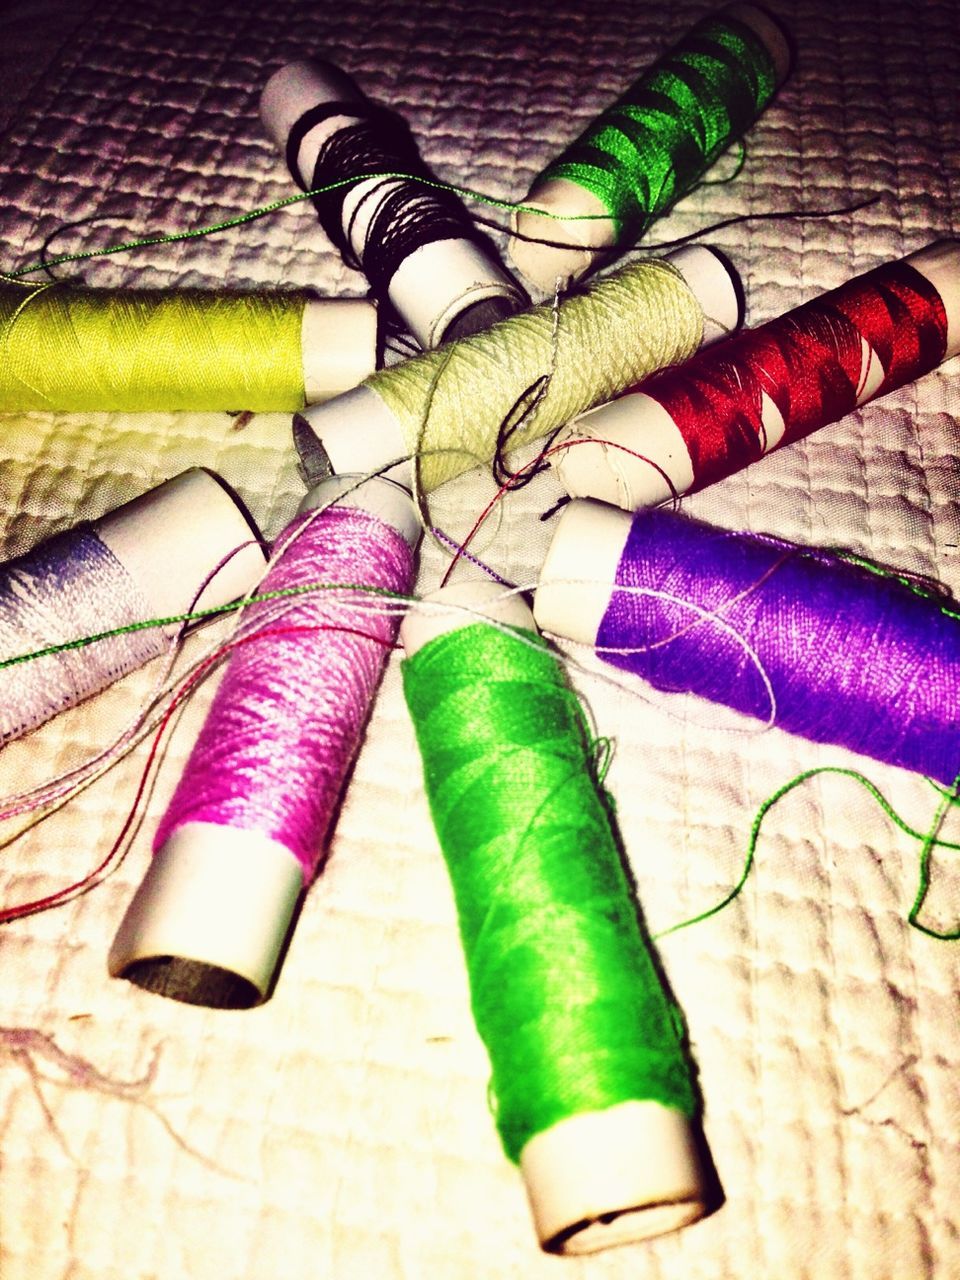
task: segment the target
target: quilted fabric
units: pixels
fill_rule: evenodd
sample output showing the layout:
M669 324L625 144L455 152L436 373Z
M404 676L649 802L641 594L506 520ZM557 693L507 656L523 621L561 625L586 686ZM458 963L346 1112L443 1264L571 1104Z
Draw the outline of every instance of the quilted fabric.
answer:
M680 1234L562 1264L538 1254L517 1172L503 1159L486 1106L486 1063L469 1012L452 904L422 790L395 663L384 684L323 874L309 895L273 999L253 1012L227 1013L184 1007L106 978L105 951L149 856L149 841L211 696L202 689L180 721L126 861L106 884L62 909L6 926L0 938L0 1270L5 1280L263 1280L278 1273L316 1277L571 1276L878 1280L960 1275L958 950L906 927L920 849L852 782L824 776L791 793L766 818L755 871L742 898L714 920L663 939L659 953L687 1020L705 1101L704 1127L726 1200L714 1215ZM403 111L437 172L499 197L519 198L547 160L704 10L698 0L659 5L591 0L390 0L201 4L183 0L106 0L92 10L17 108L0 160L3 266L31 262L51 233L54 251L99 247L136 233L203 225L290 193L292 184L256 119L258 91L276 66L309 52L340 62L369 94ZM960 13L950 0L908 5L891 0L776 0L799 50L794 74L750 136L747 165L734 183L701 187L652 232L667 239L738 214L838 206L872 193L881 199L853 216L741 224L710 235L742 274L750 322L760 322L868 268L958 230ZM959 360L686 503L691 512L719 524L852 549L960 589ZM586 657L576 682L617 749L609 780L646 917L653 933L714 903L738 876L753 816L764 799L801 769L863 761L726 719L715 708L612 687ZM262 414L241 429L227 415L34 415L2 421L0 552L10 556L80 519L98 515L189 465L214 466L240 491L269 535L289 519L300 497L286 418ZM214 237L85 264L76 274L99 285L312 285L329 293L362 294L363 281L339 263L305 205ZM4 848L2 897L7 904L55 890L99 862L119 830L144 762L142 749L64 809ZM156 676L148 669L2 752L3 793L40 781L91 753L132 716ZM535 582L550 532L537 518L559 495L548 475L510 499L477 551L514 582ZM924 780L872 764L864 769L913 828L929 827L937 798ZM436 493L432 518L450 534L464 533L493 488L478 472ZM948 857L938 857L929 915L946 927L960 907ZM419 589L437 586L446 559L428 544ZM942 834L960 840L956 816Z

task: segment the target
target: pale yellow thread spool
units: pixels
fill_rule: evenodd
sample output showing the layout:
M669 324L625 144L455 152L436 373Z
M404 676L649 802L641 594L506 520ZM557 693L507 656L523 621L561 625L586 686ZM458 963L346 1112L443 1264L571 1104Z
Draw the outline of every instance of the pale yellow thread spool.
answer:
M647 260L634 263L555 306L545 305L503 321L488 330L373 375L352 392L303 414L324 447L334 472L374 472L401 458L417 457L419 490L430 491L451 478L494 457L502 425L527 391L543 383L535 409L509 441L510 449L542 437L585 410L662 367L687 359L700 345L736 328L740 314L731 268L709 249L698 246L679 251L667 261ZM410 468L396 478L410 484Z

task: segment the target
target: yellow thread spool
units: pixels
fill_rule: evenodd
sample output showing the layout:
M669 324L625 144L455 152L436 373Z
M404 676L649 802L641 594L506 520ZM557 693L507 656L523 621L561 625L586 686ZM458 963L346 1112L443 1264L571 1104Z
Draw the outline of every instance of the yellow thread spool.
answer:
M11 283L0 287L0 411L80 411L219 410L294 411L352 388L375 367L376 311L370 303L357 299L311 300L301 293L218 293L193 289L178 291L97 290L58 285L26 285Z

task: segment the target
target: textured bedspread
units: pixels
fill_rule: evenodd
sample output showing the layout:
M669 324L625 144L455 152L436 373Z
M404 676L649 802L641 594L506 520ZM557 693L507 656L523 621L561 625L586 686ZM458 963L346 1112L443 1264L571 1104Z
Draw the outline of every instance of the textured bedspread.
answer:
M412 1278L555 1276L878 1280L960 1276L959 944L938 943L906 927L921 850L858 785L838 776L817 777L773 807L763 827L756 868L741 898L716 918L662 940L659 953L687 1019L705 1100L704 1125L726 1201L712 1216L679 1234L575 1262L538 1253L518 1173L502 1156L486 1102L487 1061L471 1022L453 905L421 788L419 765L393 661L350 787L325 871L309 895L273 998L252 1012L214 1012L174 1004L105 976L106 949L148 859L151 836L211 697L202 689L181 719L126 860L110 881L64 908L4 927L0 941L0 1272L4 1280L264 1280L274 1276ZM259 88L280 63L309 52L341 62L371 95L402 110L438 173L503 198L519 198L547 159L705 10L700 3L372 0L207 5L177 0L98 5L19 105L0 155L1 267L32 261L51 232L57 252L214 222L290 193L292 184L256 119ZM750 324L760 322L866 269L960 230L960 13L953 2L776 0L799 48L794 74L750 136L746 167L734 183L701 187L651 233L659 240L741 213L840 205L872 192L882 199L861 213L826 220L742 223L709 237L742 272ZM639 692L626 698L589 671L576 680L617 753L608 779L648 922L654 933L713 904L738 877L757 807L790 777L819 765L861 766L910 826L926 831L938 799L925 780L769 731L749 732L711 707ZM960 368L956 359L936 373L683 504L720 525L849 548L960 589ZM31 415L0 423L0 551L10 556L80 519L96 516L191 464L218 468L273 536L301 498L286 415L259 415L240 429L228 415ZM325 292L362 295L364 282L340 263L305 205L213 237L84 264L76 273L90 284L312 285ZM3 901L42 896L93 868L118 834L144 763L142 748L68 806L3 850ZM147 669L1 753L0 787L19 790L83 759L130 719L157 677ZM514 582L535 582L551 529L537 518L560 494L549 474L509 499L481 555ZM436 494L433 519L455 537L494 490L478 472ZM938 856L927 917L947 927L960 912L960 893L948 855ZM419 590L437 586L445 558L425 548ZM942 834L960 841L956 816Z

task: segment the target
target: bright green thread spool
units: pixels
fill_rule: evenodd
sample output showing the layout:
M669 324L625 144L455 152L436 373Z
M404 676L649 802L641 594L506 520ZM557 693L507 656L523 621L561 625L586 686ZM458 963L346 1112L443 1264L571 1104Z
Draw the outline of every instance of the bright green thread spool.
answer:
M59 285L46 286L0 285L0 412L38 411L82 411L217 410L297 411L310 399L325 398L355 385L373 366L375 320L367 302L311 303L300 293L216 293L197 290L168 291L96 290ZM345 369L337 372L323 346L345 340L357 348L345 348ZM347 324L333 327L325 335L317 324L318 308L341 307L335 314Z
M707 248L693 247L673 256L678 265L654 260L635 262L561 302L558 308L546 304L504 320L485 331L373 374L354 392L304 414L323 443L335 473L371 471L403 457L417 457L417 486L425 492L495 456L502 423L516 416L516 405L538 387L536 408L509 439L509 449L530 443L657 369L684 360L700 346L705 330L705 309L699 297L711 297L709 314L724 313L732 329L737 321L736 295L728 269Z
M497 1125L507 1156L522 1164L543 1246L577 1252L679 1226L704 1211L695 1156L685 1135L696 1097L678 1009L666 992L641 926L611 825L609 803L596 780L595 748L581 707L559 664L533 630L510 630L477 621L430 639L403 664L404 689L423 757L426 790L456 899L476 1024L490 1056ZM527 1156L536 1143L574 1134L596 1121L608 1135L585 1168L555 1169L553 1149L546 1158L546 1180L587 1180L566 1205L543 1208ZM650 1151L641 1139L625 1158L605 1145L629 1133L635 1113L664 1120L680 1150ZM608 1179L623 1162L634 1166L632 1189L589 1186L592 1178ZM677 1161L686 1171L666 1188L656 1181ZM411 651L411 627L425 627L411 616L404 625L404 642Z
M562 221L523 213L516 217L517 232L551 241L571 242L575 252L513 240L510 253L525 276L544 289L552 287L553 277L583 274L592 265L595 250L635 241L675 202L690 191L720 154L745 133L769 102L789 67L789 50L782 32L768 15L751 5L734 5L702 21L593 123L536 178L528 200Z

